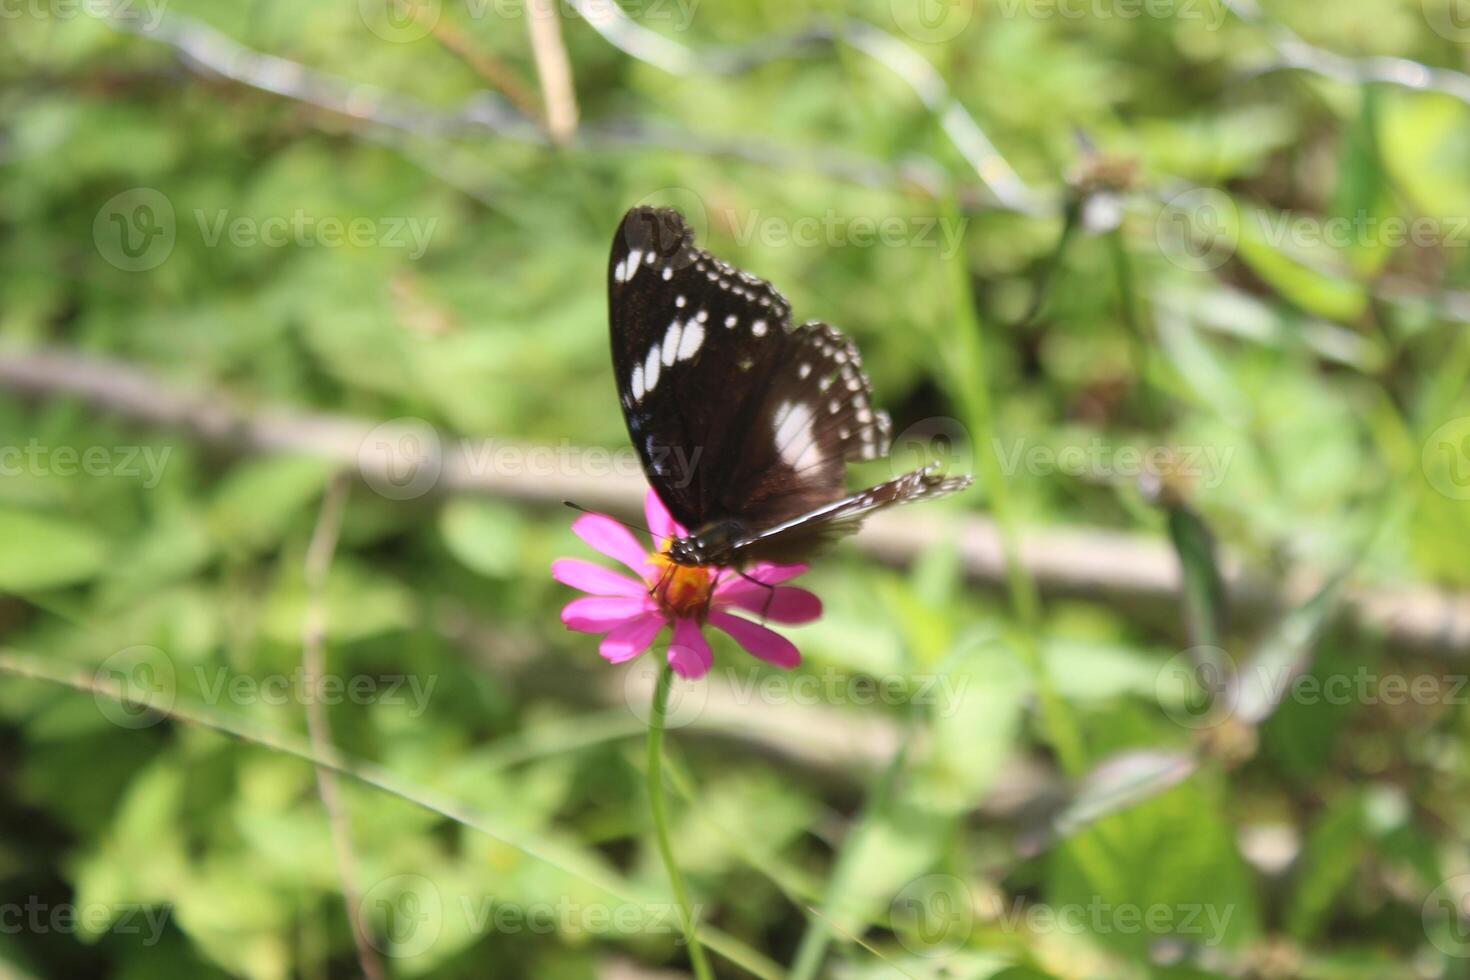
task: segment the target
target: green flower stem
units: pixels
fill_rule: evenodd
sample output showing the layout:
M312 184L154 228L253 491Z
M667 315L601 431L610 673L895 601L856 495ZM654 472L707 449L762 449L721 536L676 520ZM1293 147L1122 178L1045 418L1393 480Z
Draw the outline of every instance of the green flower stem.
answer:
M665 662L660 668L654 693L648 731L647 779L649 800L658 847L669 877L680 914L691 962L698 980L712 980L712 974L703 949L696 935L696 928L683 879L676 862L668 832L662 777L662 744L668 698L672 682L672 668Z
M1060 696L1046 664L1042 640L1043 616L1038 589L1021 559L1015 518L1010 506L1007 482L999 460L983 327L971 293L966 251L960 248L948 261L949 285L954 308L954 327L947 338L952 344L944 360L951 389L974 436L979 477L1000 535L1009 603L1019 623L1021 651L1036 684L1041 727L1065 774L1076 779L1086 771L1087 757L1081 732L1064 699ZM951 200L946 203L946 219L960 228L958 206Z

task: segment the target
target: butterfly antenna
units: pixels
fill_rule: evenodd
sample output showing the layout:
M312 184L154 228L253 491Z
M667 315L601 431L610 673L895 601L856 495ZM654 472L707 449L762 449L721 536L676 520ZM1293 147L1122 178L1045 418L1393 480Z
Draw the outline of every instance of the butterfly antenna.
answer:
M572 509L583 513L606 517L627 528L645 532L656 538L657 536L650 529L638 524L619 520L599 511L595 511L568 500L562 500L564 505Z

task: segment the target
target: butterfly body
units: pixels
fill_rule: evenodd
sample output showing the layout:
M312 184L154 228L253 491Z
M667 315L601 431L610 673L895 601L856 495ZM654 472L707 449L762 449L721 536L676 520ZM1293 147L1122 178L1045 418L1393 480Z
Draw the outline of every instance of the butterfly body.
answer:
M748 535L744 527L739 521L725 520L699 529L687 536L674 539L670 544L667 553L669 559L680 565L731 565L735 562L722 559L736 551L735 545Z
M817 320L792 326L788 301L768 283L699 249L681 215L670 209L634 208L624 218L613 241L608 278L613 365L627 428L653 488L676 520L692 532L673 541L665 554L674 564L744 567L759 561L798 562L832 537L855 531L865 515L881 507L957 491L970 483L968 477L943 478L931 465L851 496L844 487L847 462L885 457L889 448L890 420L872 406L871 389L854 343L834 328Z

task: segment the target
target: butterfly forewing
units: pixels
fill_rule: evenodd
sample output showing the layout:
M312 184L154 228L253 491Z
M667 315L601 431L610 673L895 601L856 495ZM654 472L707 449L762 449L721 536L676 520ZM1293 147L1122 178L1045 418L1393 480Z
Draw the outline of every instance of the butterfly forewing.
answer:
M742 464L741 447L780 358L790 318L789 304L769 283L739 271L694 246L692 233L676 211L637 207L626 215L613 241L609 270L610 329L614 371L628 431L654 488L676 518L687 527L698 527L720 513L725 490Z
M815 550L837 538L857 531L866 517L874 511L882 508L946 495L967 488L972 480L967 476L945 477L932 465L843 498L782 523L758 530L732 544L731 553L743 561L762 560L780 562L802 561Z

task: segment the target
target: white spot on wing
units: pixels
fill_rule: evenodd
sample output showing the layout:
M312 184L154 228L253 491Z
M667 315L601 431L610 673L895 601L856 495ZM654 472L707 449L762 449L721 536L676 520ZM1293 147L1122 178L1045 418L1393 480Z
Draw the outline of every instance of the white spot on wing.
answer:
M626 269L625 260L620 260L616 265L614 269L614 277L616 282L621 283L625 281L626 277Z
M806 379L810 374L812 369L810 363L803 362L799 365L798 372L799 379Z
M698 322L692 322L686 325L679 342L677 352L677 359L682 361L692 358L698 351L705 337L704 327Z
M648 353L644 366L646 391L652 392L657 384L661 368L660 359L660 350L659 345L655 344Z
M784 402L778 410L775 417L780 420L774 435L775 444L782 460L793 469L799 471L820 461L820 451L815 436L815 413L808 404Z
M627 258L627 262L625 278L630 281L636 275L639 268L642 255L641 249L632 249Z
M631 381L631 390L635 401L641 401L645 393L643 364L636 364L633 370Z
M733 314L725 316L724 325L728 328L732 328L737 325L738 320L737 316Z
M662 279L666 281L671 280L673 273L672 267L664 267L661 273Z
M752 333L757 337L761 337L765 335L767 331L767 322L763 319L757 319L752 324Z
M672 366L676 358L683 326L679 320L675 319L669 326L662 342L662 354L661 358L663 366Z

